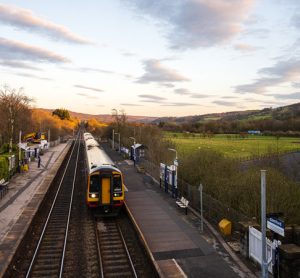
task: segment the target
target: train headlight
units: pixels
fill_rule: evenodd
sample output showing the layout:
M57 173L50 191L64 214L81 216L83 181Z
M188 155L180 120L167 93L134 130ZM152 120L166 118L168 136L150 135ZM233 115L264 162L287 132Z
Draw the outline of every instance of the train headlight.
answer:
M91 194L91 198L96 198L96 194L92 193L94 194Z
M114 193L114 197L118 197L122 196L122 193Z

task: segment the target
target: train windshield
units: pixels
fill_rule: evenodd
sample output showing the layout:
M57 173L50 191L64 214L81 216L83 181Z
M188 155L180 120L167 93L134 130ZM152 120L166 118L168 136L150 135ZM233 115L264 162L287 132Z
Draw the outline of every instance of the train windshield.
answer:
M93 193L99 192L100 186L100 176L98 175L91 175L90 178L90 192L95 192Z
M119 175L114 175L113 178L113 187L114 191L122 191L122 183L121 176Z

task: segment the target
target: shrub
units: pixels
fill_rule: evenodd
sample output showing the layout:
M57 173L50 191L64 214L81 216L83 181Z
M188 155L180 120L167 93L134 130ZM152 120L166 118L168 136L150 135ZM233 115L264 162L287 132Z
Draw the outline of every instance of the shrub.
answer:
M7 180L9 175L8 166L8 161L6 157L0 156L0 180L4 178L6 180Z

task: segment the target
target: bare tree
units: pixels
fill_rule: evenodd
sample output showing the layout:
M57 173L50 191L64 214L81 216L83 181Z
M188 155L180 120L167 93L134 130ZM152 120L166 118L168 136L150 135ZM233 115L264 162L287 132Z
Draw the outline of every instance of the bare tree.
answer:
M24 130L31 120L30 104L33 100L24 94L23 88L15 89L5 85L0 90L0 129L2 132L2 141L10 143L10 152L12 148L12 142L17 140L18 135L18 131L22 128L24 132Z

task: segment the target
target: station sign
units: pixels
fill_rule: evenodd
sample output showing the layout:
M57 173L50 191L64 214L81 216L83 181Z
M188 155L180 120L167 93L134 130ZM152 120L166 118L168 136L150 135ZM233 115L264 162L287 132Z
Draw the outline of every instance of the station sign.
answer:
M284 236L285 225L283 221L277 218L271 217L267 219L267 228L268 228L274 232L282 236Z

